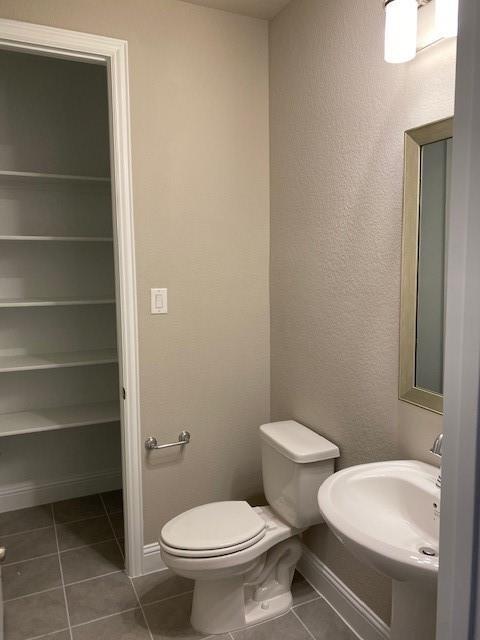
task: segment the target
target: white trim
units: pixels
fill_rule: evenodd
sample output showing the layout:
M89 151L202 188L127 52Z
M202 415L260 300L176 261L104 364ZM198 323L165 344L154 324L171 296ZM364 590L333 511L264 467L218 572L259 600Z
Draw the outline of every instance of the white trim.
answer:
M46 504L70 498L113 490L121 487L122 479L121 469L110 469L100 472L74 475L59 479L37 483L31 481L1 486L0 491L0 513L7 511Z
M299 571L311 584L361 640L388 640L390 636L390 629L386 623L363 602L340 578L309 549L303 546L303 554L297 566Z
M83 61L99 62L107 64L110 58L114 56L118 49L126 45L126 41L91 34L13 20L0 19L0 47L16 50L22 50L59 58L76 59Z
M479 534L479 502L480 452L479 448L480 324L480 300L479 293L480 271L480 184L477 176L480 159L480 10L478 0L463 0L460 4L452 168L452 181L448 235L445 364L445 409L444 416L445 444L442 462L442 507L437 617L437 640L472 640L480 635Z
M0 19L0 47L9 49L26 51L48 56L105 64L108 70L110 111L112 174L112 190L115 219L115 245L119 312L119 330L121 386L125 387L127 394L122 411L123 483L127 526L126 535L126 567L130 576L140 575L143 567L143 510L142 487L142 448L140 424L139 390L137 310L134 233L131 168L129 88L128 75L127 41L10 20Z
M143 564L142 553L144 541L143 536L142 457L143 445L141 437L140 424L137 307L134 231L130 134L130 118L127 46L125 41L110 58L109 70L112 162L114 169L112 177L112 191L116 224L115 231L116 264L118 293L119 342L121 349L120 373L126 395L122 410L122 436L124 484L124 500L127 514L126 521L126 568L130 576L140 575Z
M168 569L163 561L161 557L160 550L160 546L158 542L154 543L151 543L144 546L143 565L143 574L151 573L158 571L168 571Z

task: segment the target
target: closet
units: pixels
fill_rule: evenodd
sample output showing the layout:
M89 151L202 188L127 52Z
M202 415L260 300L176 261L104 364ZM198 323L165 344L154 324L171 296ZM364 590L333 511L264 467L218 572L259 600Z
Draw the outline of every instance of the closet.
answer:
M104 66L0 50L0 512L120 488L121 462L118 359L116 336L115 272L110 169L107 75Z

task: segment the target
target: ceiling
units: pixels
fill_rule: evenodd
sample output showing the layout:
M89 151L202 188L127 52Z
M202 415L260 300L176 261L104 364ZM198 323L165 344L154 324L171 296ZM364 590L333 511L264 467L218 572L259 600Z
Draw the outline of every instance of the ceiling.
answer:
M190 3L235 13L263 19L271 19L291 1L289 0L184 0Z

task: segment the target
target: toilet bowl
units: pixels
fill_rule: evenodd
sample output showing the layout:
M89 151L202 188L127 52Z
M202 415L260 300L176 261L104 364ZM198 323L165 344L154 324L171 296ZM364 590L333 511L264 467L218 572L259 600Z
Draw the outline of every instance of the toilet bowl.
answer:
M301 555L302 549L298 535L309 526L322 521L316 500L318 489L323 480L333 473L334 460L339 454L338 448L320 435L293 421L263 425L260 429L262 441L262 462L265 492L269 506L252 507L245 501L228 501L205 504L180 514L165 524L160 535L161 554L166 565L176 574L195 580L191 619L192 627L205 634L222 634L254 624L279 615L288 610L292 603L291 584L296 565Z

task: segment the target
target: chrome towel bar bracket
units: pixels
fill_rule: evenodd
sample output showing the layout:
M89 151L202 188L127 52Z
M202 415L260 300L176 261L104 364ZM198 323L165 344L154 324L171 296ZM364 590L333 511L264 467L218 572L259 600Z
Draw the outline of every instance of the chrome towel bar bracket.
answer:
M145 442L145 448L148 450L156 450L168 448L185 445L190 442L191 436L188 431L183 431L179 434L177 442L160 445L159 446L156 438L152 436L148 437Z

